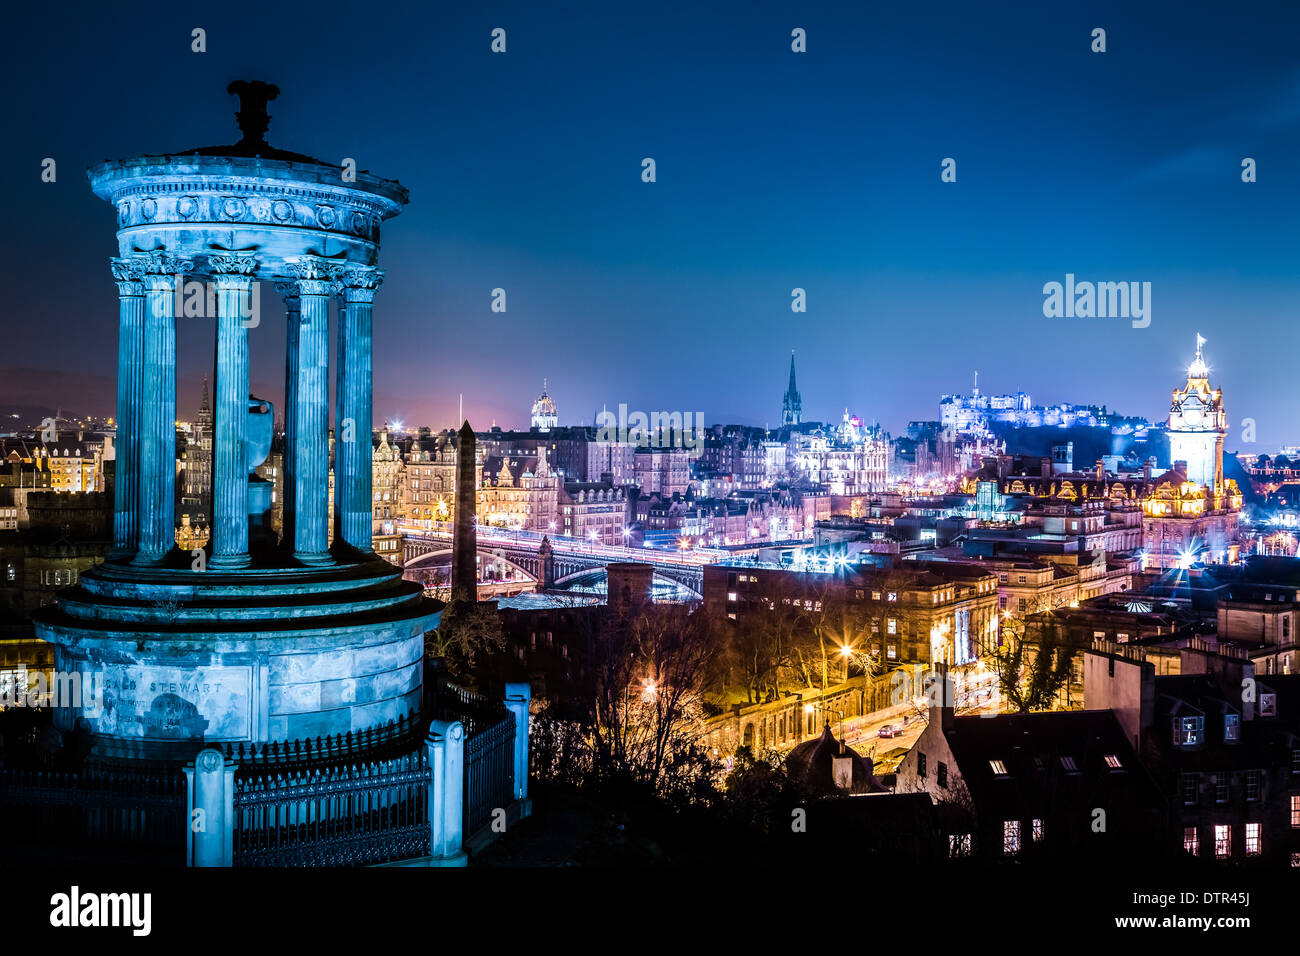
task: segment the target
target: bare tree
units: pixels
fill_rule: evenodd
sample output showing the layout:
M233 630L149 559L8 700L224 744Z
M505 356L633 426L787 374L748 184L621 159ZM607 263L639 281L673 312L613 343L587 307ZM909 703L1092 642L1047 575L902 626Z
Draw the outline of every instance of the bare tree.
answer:
M597 770L623 775L653 787L660 786L665 768L696 741L704 714L704 692L710 680L715 654L708 617L679 606L649 605L609 621L594 646L591 671L595 680L591 736Z
M1059 625L1052 624L1035 629L1036 638L1027 638L1023 622L1011 620L1003 624L1003 642L990 656L1001 692L1018 713L1049 709L1053 705L1060 690L1069 681L1075 649L1065 638Z
M425 656L442 659L449 674L465 681L485 654L503 651L506 647L506 640L495 604L490 602L450 604L444 610L437 629L425 633Z

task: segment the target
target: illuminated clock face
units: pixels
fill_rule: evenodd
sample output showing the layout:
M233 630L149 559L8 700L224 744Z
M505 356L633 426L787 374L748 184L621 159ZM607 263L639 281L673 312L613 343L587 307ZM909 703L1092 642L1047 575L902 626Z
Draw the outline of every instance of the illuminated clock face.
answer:
M1186 423L1194 426L1200 424L1202 417L1202 412L1199 406L1194 405L1183 409L1183 417Z

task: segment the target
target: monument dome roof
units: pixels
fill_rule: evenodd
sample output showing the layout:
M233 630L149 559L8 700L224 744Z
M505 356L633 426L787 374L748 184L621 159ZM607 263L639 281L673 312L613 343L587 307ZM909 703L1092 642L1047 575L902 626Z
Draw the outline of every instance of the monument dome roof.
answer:
M286 180L309 182L376 195L394 204L394 210L409 201L409 191L397 181L376 176L365 170L356 170L355 179L345 183L340 176L340 164L272 145L265 140L271 117L266 105L280 94L278 86L258 80L238 80L229 84L227 92L240 97L240 108L235 115L242 136L238 142L225 145L210 145L163 153L146 154L124 160L105 160L90 169L90 177L97 193L111 200L116 199L124 181L179 175L195 176L256 177L267 181Z

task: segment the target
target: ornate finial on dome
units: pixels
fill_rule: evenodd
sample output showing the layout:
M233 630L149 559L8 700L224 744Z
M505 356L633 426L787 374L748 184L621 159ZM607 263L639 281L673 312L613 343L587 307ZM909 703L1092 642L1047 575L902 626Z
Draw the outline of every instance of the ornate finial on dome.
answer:
M269 126L270 116L267 110L267 103L277 97L280 91L277 86L258 80L249 81L239 80L231 82L226 92L240 96L240 108L235 115L243 137L239 145L250 146L266 146L265 134Z

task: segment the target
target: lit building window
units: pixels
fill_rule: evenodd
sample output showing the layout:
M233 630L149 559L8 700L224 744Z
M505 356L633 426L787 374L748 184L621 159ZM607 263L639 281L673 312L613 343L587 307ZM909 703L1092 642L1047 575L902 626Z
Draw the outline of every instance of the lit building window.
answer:
M1004 823L1004 834L1003 847L1004 855L1011 856L1020 852L1021 845L1020 838L1020 822L1017 820L1006 820Z
M1215 835L1215 854L1217 859L1228 859L1231 855L1231 829L1229 825L1215 825L1214 829Z
M1240 716L1237 714L1226 714L1224 717L1224 738L1225 742L1237 741L1239 738L1239 726Z
M1291 795L1290 799L1291 821L1291 827L1294 829L1300 829L1300 795Z
M1041 842L1044 838L1044 821L1038 818L1032 819L1032 838L1034 843Z
M1117 755L1111 754L1105 755L1105 761L1108 767L1112 769L1122 769L1122 764Z
M1258 823L1247 823L1245 829L1245 851L1247 856L1257 856L1261 854L1262 848L1262 824Z
M967 857L971 855L972 841L972 835L968 833L962 834L949 834L949 841L950 857L954 858Z
M1199 836L1198 829L1194 826L1189 827L1184 827L1183 836L1183 840L1184 850L1190 855L1195 856L1199 856Z
M1201 743L1204 727L1204 718L1200 716L1175 718L1174 725L1175 744L1182 746L1193 746Z
M1000 760L989 760L990 766L994 774L998 776L1006 776L1008 773L1005 763Z

